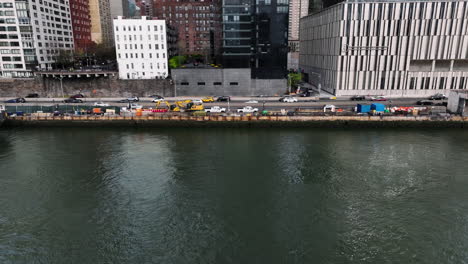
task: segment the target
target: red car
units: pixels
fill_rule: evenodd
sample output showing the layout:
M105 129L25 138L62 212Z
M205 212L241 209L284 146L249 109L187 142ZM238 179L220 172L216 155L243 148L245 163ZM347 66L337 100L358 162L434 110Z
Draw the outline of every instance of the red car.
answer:
M78 98L82 98L86 97L82 94L76 94L72 96L69 97L72 98L77 99Z

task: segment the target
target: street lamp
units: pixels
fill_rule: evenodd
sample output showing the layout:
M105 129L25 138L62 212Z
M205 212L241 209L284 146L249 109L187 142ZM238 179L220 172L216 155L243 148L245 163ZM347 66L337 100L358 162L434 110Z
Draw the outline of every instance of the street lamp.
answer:
M62 98L64 98L63 83L63 76L57 77L53 76L54 79L56 79L60 80L60 86L61 90Z

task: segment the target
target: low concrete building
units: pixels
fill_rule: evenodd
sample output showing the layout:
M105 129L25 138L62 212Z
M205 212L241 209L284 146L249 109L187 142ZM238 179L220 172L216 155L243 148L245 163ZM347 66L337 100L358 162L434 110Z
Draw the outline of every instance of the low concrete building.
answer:
M175 89L177 95L205 96L210 95L248 96L263 95L277 95L284 94L287 90L287 84L286 79L251 79L251 69L247 68L228 69L214 68L183 68L171 70L172 77L176 84Z
M454 91L450 91L448 101L447 109L449 112L459 114L463 116L468 116L468 91L463 91L458 90Z

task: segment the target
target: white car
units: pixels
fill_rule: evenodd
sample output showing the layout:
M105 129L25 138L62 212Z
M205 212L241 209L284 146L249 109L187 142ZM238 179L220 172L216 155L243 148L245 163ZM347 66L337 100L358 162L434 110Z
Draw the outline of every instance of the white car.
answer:
M103 103L101 100L100 102L96 102L95 101L94 106L104 107L108 107L110 105L106 103Z
M298 102L297 98L291 97L285 97L282 99L282 103L283 102L291 103Z
M226 112L226 108L222 108L218 106L214 106L208 109L205 109L205 112L210 113L224 113Z
M370 99L373 101L387 101L387 98L384 96L378 96L376 97L371 97Z
M245 103L252 104L256 104L259 102L255 100L250 100Z
M130 109L141 109L142 107L142 105L139 105L135 103L131 103L133 104L130 104Z
M154 102L160 102L164 101L164 98L155 98L151 101Z
M136 97L131 97L127 98L127 101L133 102L131 101L135 102L138 102L139 100L139 98L135 96Z
M258 108L254 108L251 106L246 106L240 109L237 109L237 112L240 113L254 113L258 112Z
M195 104L202 104L203 103L201 99L194 99L191 101Z

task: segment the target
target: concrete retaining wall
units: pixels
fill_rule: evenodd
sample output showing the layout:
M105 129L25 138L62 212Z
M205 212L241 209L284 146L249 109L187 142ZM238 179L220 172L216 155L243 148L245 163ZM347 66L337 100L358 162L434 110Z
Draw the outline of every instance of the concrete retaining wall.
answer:
M43 127L96 126L121 126L126 127L130 126L153 127L360 127L394 127L409 128L413 127L442 128L468 128L468 117L455 116L447 117L437 117L419 116L415 117L395 116L298 116L194 116L164 115L159 115L138 117L124 116L87 116L37 117L13 117L9 118L4 122L5 126L16 127L20 126Z
M75 78L77 77L67 78L63 78L63 90L65 96L75 94L80 92L90 97L122 97L136 95L141 97L156 94L164 96L173 96L174 90L170 80L159 80L155 79L149 80L121 80L116 77L108 76L110 77ZM33 79L20 79L0 80L0 97L23 97L30 93L37 93L42 97L61 97L62 93L59 79L37 77Z

